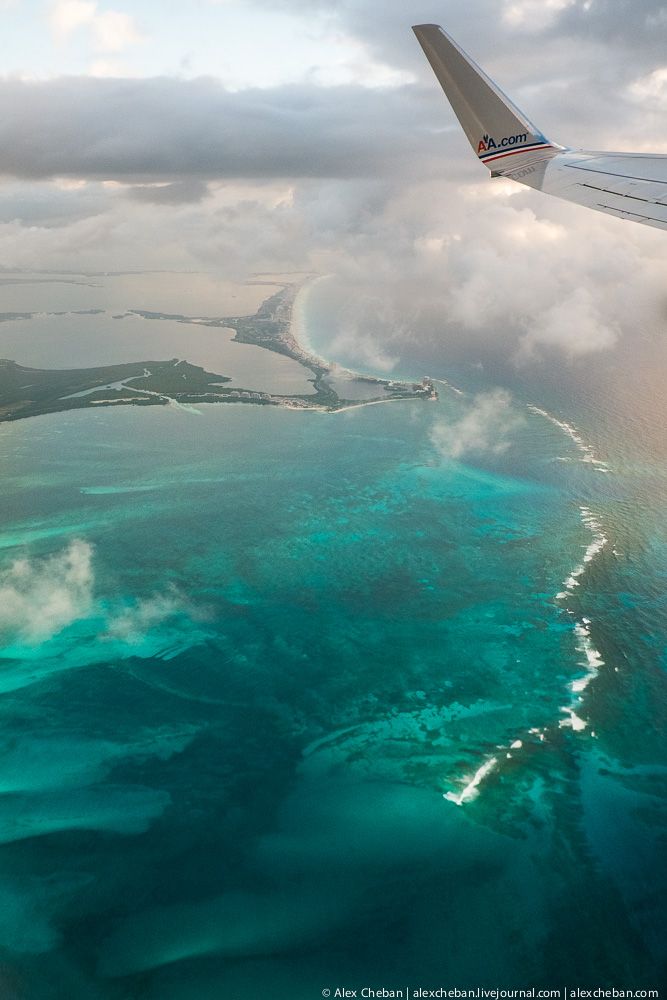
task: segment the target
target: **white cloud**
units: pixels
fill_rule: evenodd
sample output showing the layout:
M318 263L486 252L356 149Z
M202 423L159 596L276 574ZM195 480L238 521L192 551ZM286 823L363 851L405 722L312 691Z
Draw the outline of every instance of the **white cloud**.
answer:
M334 357L343 357L349 360L350 364L356 364L363 369L376 370L385 373L391 372L398 362L399 358L389 353L378 338L363 332L355 325L346 325L332 342L330 350Z
M373 88L386 88L397 87L416 82L414 74L391 66L374 58L366 45L359 40L349 36L338 35L328 40L327 53L328 59L312 69L309 74L309 79L321 86L357 85Z
M90 66L89 75L93 77L104 78L112 78L127 77L132 75L130 69L127 64L117 59L96 59Z
M588 288L575 288L563 300L550 305L522 338L517 356L519 361L532 357L538 345L557 347L570 357L578 357L612 347L619 335L618 327L611 317L603 315L600 304Z
M488 342L504 346L505 356L523 363L555 350L572 359L594 354L613 347L620 337L636 329L638 324L653 324L660 315L665 280L659 276L665 261L665 247L648 232L553 200L540 207L535 196L522 191L508 204L459 206L460 218L451 211L451 220L441 219L433 210L428 242L429 254L421 253L421 273L412 279L429 282L424 294L432 301L431 314L439 314L442 331L469 330L481 344ZM539 219L535 211L543 208L552 218ZM523 206L528 200L535 201L535 210Z
M643 103L648 102L664 110L667 106L667 67L662 66L656 69L647 75L635 80L629 87L629 95L636 100Z
M174 587L163 594L155 594L128 607L115 617L110 620L105 638L118 640L133 645L141 643L152 628L181 613L192 610L188 602Z
M511 445L511 433L524 422L524 417L514 409L511 393L501 389L497 389L474 396L470 410L459 420L453 423L438 422L431 431L431 441L442 457L457 459L470 453L499 455L506 451Z
M376 371L393 371L398 357L448 358L469 349L472 359L532 362L561 353L572 358L611 347L617 338L662 327L666 255L664 234L606 218L502 180L491 181L474 161L429 69L423 65L424 86L379 90L306 85L230 93L213 80L149 80L117 83L79 78L22 86L7 80L0 89L3 173L24 178L63 177L124 181L126 186L87 185L77 200L45 193L34 206L16 187L0 207L0 258L21 266L73 266L84 254L88 267L218 268L222 261L238 275L279 266L306 267L336 274L336 328L327 342L349 362ZM529 3L463 7L451 30L481 59L511 93L531 112L554 134L578 140L565 124L574 121L592 144L600 142L599 109L618 99L631 113L612 116L620 131L607 146L655 144L653 108L667 99L664 53L638 59L631 72L613 48L554 38L563 25L552 27L549 52L500 20L509 9L529 23ZM344 65L357 55L410 72L422 66L422 55L405 37L404 4L388 0L380 23L365 0L309 24L309 53L327 48L327 66ZM626 67L612 92L593 86L603 61ZM57 4L73 21L100 16L104 3ZM627 88L631 79L656 97L641 115L633 113ZM95 63L98 74L118 74L120 64L112 51ZM271 6L294 10L323 9L323 4L286 0ZM573 44L579 73L573 79L563 68ZM246 59L249 77L258 72L255 50ZM581 5L566 12L570 21L580 16ZM281 200L268 204L269 184ZM493 31L500 36L495 49L487 44ZM209 191L204 211L196 204ZM79 29L93 37L92 23ZM163 200L154 210L146 199Z
M133 654L140 645L139 656L150 650L151 654L165 645L184 649L183 640L187 636L187 645L200 635L191 623L205 621L209 616L208 609L198 608L173 585L162 593L128 602L96 600L94 594L95 576L93 562L93 545L77 538L61 552L46 558L20 557L0 573L0 637L7 642L21 643L31 646L48 642L73 623L87 620L86 634L132 647ZM188 625L184 632L177 621L172 629L164 624L180 615L187 615Z
M98 12L98 4L93 0L58 0L51 9L50 20L54 36L59 43L67 42L72 34L82 27L86 27L91 31L93 48L103 52L119 52L143 39L132 16L124 12L113 10Z
M51 26L57 41L61 43L67 41L72 33L82 26L91 23L94 18L97 5L93 0L58 0L51 9L50 16Z
M0 574L0 632L30 643L37 643L49 638L90 612L92 605L93 574L92 565L92 546L83 540L74 540L64 552L42 560L19 559Z
M133 17L123 12L115 11L106 11L95 16L92 23L95 46L98 50L108 52L118 52L141 41L142 37L139 32Z
M541 31L550 26L561 12L575 4L577 0L512 0L504 6L503 19L508 26L528 31Z

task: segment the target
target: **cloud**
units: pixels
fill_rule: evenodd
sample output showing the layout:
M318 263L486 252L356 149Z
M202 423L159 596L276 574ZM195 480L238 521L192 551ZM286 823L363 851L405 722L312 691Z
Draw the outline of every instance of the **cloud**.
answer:
M0 173L23 178L0 199L0 264L74 267L84 252L87 267L212 269L241 280L254 270L304 268L332 274L327 340L351 362L384 372L412 357L536 365L559 354L572 359L608 350L639 327L655 329L662 320L667 252L662 234L608 219L503 181L491 181L475 159L407 26L403 0L366 0L342 5L286 0L269 5L294 17L318 11L316 48L338 37L354 40L361 55L421 81L379 91L359 86L323 86L316 74L296 85L231 92L214 79L60 79L36 82L0 80ZM552 3L538 46L531 32L540 20L528 0L479 1L449 9L446 26L555 139L605 148L657 143L664 53L658 58L645 35L646 24L660 14L660 4L640 0L636 6L642 52L628 62L614 4ZM419 19L443 20L441 4L427 0ZM86 179L79 191L68 191L44 178ZM523 25L508 23L508 12L520 9ZM598 22L597 36L582 25ZM261 2L247 4L259 16Z
M519 361L524 361L534 356L536 348L540 345L559 348L570 358L579 357L610 348L619 337L619 327L612 317L603 315L602 305L597 296L589 288L574 288L564 299L549 306L542 314L537 322L522 336L517 357Z
M336 244L339 254L327 253L326 264L335 276L315 293L321 304L316 321L330 343L343 331L358 331L361 351L363 338L371 334L374 350L406 364L455 364L465 361L482 362L511 373L515 366L538 365L558 354L573 360L612 349L623 338L636 335L637 329L659 329L665 301L663 272L667 262L667 246L661 235L517 187L516 192L487 178L474 185L445 180L395 184L366 220L362 209L357 212L357 226L348 227L344 204L337 210L342 230L327 234L327 247ZM354 347L352 335L342 342L347 355Z
M118 52L141 41L142 37L131 15L118 11L110 10L95 15L92 24L94 35L94 44L97 49L108 52Z
M557 30L581 37L592 36L605 44L636 50L639 45L645 56L664 54L664 36L656 29L664 26L664 0L578 0L564 11L556 26Z
M202 640L205 633L194 625L210 618L208 609L198 608L173 585L142 599L104 599L94 596L95 576L93 564L93 548L90 543L77 538L61 552L45 558L20 557L0 573L0 638L15 645L15 655L30 654L29 650L20 651L19 645L36 646L56 639L61 632L76 622L81 623L81 635L116 643L119 655L152 656L186 648ZM98 645L82 657L93 662L106 657L109 651Z
M112 202L110 195L98 184L64 185L51 182L40 183L14 182L0 185L0 227L4 224L17 223L34 231L38 228L59 228L66 227L81 219L96 216L109 209Z
M654 70L649 74L639 78L630 86L629 93L641 103L648 102L664 111L667 106L667 67L663 66ZM667 11L664 12L667 18Z
M191 617L202 619L202 613L197 613L188 600L178 592L177 588L172 587L164 594L157 593L148 598L137 601L109 619L105 639L114 639L130 645L138 645L144 642L148 634L156 627L175 617L189 612Z
M499 455L507 451L511 444L511 433L523 424L524 418L514 407L511 394L501 388L476 395L468 412L459 420L453 423L438 422L431 431L431 440L438 452L443 458L458 459L470 454L484 454Z
M503 17L506 23L513 27L534 32L542 31L553 23L561 12L576 3L578 0L512 0L504 6Z
M415 82L415 75L374 59L367 46L352 37L341 35L334 38L339 57L333 61L331 65L316 66L309 72L308 77L311 81L324 86L337 86L343 84L360 84L366 87L388 88L396 87Z
M425 128L426 119L409 86L381 92L358 86L330 88L303 85L232 93L212 79L181 80L164 78L137 80L74 77L30 82L11 79L0 80L0 174L26 178L73 177L144 181L185 178L370 177L400 174L407 164L417 164L431 141ZM402 128L415 133L410 150L395 141Z
M0 633L31 643L38 643L50 637L91 612L93 596L92 546L83 540L74 540L64 552L43 560L18 559L7 569L0 573Z
M304 12L310 16L314 10L323 10L337 25L371 45L374 51L395 65L403 65L412 58L407 38L408 24L414 21L440 23L461 42L476 40L479 55L487 51L492 59L502 59L502 46L509 42L513 61L526 56L535 44L529 33L534 29L544 33L538 56L544 69L544 44L551 45L594 37L621 47L634 47L639 43L664 50L664 38L656 37L656 27L664 23L664 0L500 0L474 0L468 3L443 5L442 0L423 0L408 19L404 0L363 0L359 2L331 4L331 0L252 0L254 7L293 13ZM529 30L523 39L515 33L518 26ZM573 65L569 61L565 68L569 73Z
M437 179L327 179L208 182L197 178L147 187L89 184L73 192L50 185L19 186L21 220L13 219L11 188L0 202L0 261L14 266L71 268L79 263L84 246L86 269L104 271L118 268L204 270L242 281L256 270L311 269L334 276L316 290L317 322L334 357L367 369L389 372L397 368L417 374L467 359L497 366L537 366L559 354L572 360L603 353L641 330L661 329L664 313L667 248L663 235L483 177L472 185L476 164L470 163L463 184L446 174Z
M189 178L178 182L138 185L130 187L128 192L131 198L140 201L156 204L170 204L175 205L187 203L199 202L210 194L208 185L198 178Z
M334 356L344 358L350 366L373 372L378 371L386 374L391 372L396 366L400 359L398 355L390 355L383 346L381 340L361 331L357 325L344 327L332 342L330 349Z
M58 0L50 10L50 20L53 33L57 42L64 43L68 41L73 33L83 27L89 28L92 34L93 47L97 50L105 52L118 52L141 41L142 37L132 16L124 12L113 10L98 12L98 4L92 0Z
M60 43L67 41L73 32L83 25L89 24L94 20L97 4L91 0L60 0L51 8L50 17L51 26L56 39Z
M344 307L337 313L337 328L329 349L335 358L342 358L350 366L370 371L391 372L399 361L399 355L391 353L390 345L392 338L400 337L400 331L396 327L396 315L390 302L382 296L376 296L362 292L354 297L348 304L349 308Z

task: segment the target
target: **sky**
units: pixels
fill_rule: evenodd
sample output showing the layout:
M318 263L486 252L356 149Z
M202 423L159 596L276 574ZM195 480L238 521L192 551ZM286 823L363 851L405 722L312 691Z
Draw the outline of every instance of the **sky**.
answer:
M667 7L657 0L268 0L195 0L185 8L148 0L0 0L3 23L0 74L0 267L56 270L175 269L208 271L239 282L257 271L304 269L334 275L328 292L342 307L338 346L366 367L391 371L413 341L445 342L455 329L482 348L492 331L517 367L546 363L554 353L571 361L612 350L638 328L659 329L667 310L664 276L667 245L664 233L593 213L499 179L493 181L474 157L410 29L411 23L440 22L551 139L573 147L667 152Z

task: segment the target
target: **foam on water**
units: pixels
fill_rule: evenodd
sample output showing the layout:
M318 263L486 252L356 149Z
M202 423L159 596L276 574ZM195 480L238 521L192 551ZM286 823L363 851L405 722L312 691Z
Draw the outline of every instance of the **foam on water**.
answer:
M581 621L576 621L574 625L576 648L583 658L578 662L587 671L580 677L575 679L570 685L572 700L570 704L561 708L566 717L559 722L560 727L569 726L576 731L582 731L588 724L575 714L574 707L583 701L583 693L598 675L600 667L604 666L604 661L600 652L595 646L591 638L590 619L583 617ZM567 605L567 600L579 585L579 581L588 566L602 551L609 541L599 520L587 506L580 506L581 521L592 533L593 537L585 552L581 562L563 583L564 589L556 596L556 600L563 603L563 610L570 615L575 614Z
M441 384L456 394L460 396L465 395L464 391L443 378L434 378L433 381Z
M580 460L584 463L592 465L600 472L607 473L611 471L605 462L597 458L593 449L583 438L581 434L576 427L572 424L556 417L547 411L532 404L528 404L527 408L530 412L543 417L564 432L573 442L576 446L581 456Z
M562 728L568 727L578 732L584 730L587 726L587 722L578 717L574 711L574 710L568 707L565 707L561 710L565 713L567 717L559 722L559 727Z
M554 426L532 416L513 455L432 466L428 434L433 419L455 418L463 400L443 389L441 406L357 410L331 423L258 408L210 408L196 420L160 409L68 414L4 429L17 448L6 491L11 537L22 545L19 529L59 529L27 552L35 581L55 551L82 535L94 546L92 604L84 616L39 645L12 649L4 667L23 688L4 702L3 781L25 826L0 809L0 835L7 860L0 926L3 948L40 957L17 959L32 977L22 994L47 998L46 976L71 1000L138 993L150 998L310 996L330 982L366 983L368 970L414 971L431 987L443 981L517 984L520 975L548 986L555 968L569 961L576 981L590 986L609 958L631 973L652 968L638 944L653 917L642 896L624 906L615 879L628 858L628 885L658 888L640 854L655 801L647 798L640 818L630 787L646 779L616 773L610 725L582 796L579 775L596 750L584 703L603 661L595 642L619 564L600 555L604 534L630 554L641 548L619 529L602 498L624 488L620 477L598 477ZM618 836L618 814L638 817L625 845ZM569 466L546 466L544 445L571 457ZM69 962L86 977L74 988L62 973ZM653 721L635 700L632 727ZM610 807L591 823L606 788ZM314 971L307 985L296 967ZM210 622L195 613L211 605Z
M558 728L569 728L578 733L587 728L588 723L574 711L583 701L584 692L598 675L600 667L604 666L604 658L592 641L589 618L584 617L579 621L575 621L573 628L576 648L582 657L578 664L585 669L585 673L570 683L569 687L571 702L560 708L565 717L559 720ZM566 604L567 600L580 585L580 580L591 563L602 551L609 541L598 518L589 507L581 505L579 509L582 523L592 534L592 540L586 548L582 559L563 582L563 588L555 597L564 613L574 616L574 612ZM482 764L471 779L463 779L466 783L460 793L449 791L443 797L460 806L478 796L480 785L498 764L498 756L492 756ZM558 426L573 439L585 456L584 461L599 464L591 449L580 437L572 426L531 405L530 410L546 417ZM523 750L525 742L529 742L524 734L506 745L499 745L497 749L505 754L505 759L512 759L513 754L509 752ZM551 726L535 727L528 730L528 736L538 737L540 742L546 741ZM604 471L609 471L605 465Z
M496 767L498 760L496 757L491 757L478 769L459 794L450 791L444 794L444 798L460 806L474 798L479 794L478 787L491 771Z

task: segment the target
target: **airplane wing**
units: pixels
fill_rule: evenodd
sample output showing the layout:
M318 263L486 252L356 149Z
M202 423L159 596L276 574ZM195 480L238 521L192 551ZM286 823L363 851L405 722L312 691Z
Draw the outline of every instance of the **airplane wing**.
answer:
M503 176L544 192L614 216L667 230L667 155L652 155L575 150L550 141L504 94L439 25L425 24L412 27L474 151L494 177Z

